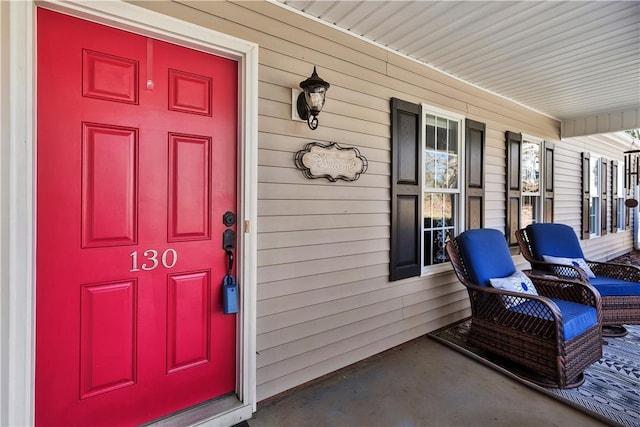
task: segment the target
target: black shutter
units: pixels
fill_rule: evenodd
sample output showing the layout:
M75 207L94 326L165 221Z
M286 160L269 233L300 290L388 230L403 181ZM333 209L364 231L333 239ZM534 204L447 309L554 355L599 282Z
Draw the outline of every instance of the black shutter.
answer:
M483 228L485 223L484 157L486 133L486 124L467 119L465 120L466 128L466 151L465 155L466 171L466 230L472 229Z
M636 183L632 183L631 180L630 171L626 168L631 166L627 164L625 160L625 171L624 170L625 178L625 207L626 211L624 229L626 230L630 230L630 225L631 221L630 220L632 213L632 208L627 206L626 201L633 198L632 186Z
M514 246L518 244L514 233L520 228L521 194L521 157L522 135L508 131L505 133L507 154L506 158L506 235L509 245Z
M624 225L625 230L630 230L630 225L631 221L630 220L632 213L633 209L629 207L626 207L626 202L625 205L626 212L625 217L625 227ZM632 192L630 189L626 189L627 197L626 195L625 201L630 199L633 198Z
M617 233L618 229L618 161L611 161L611 230L609 230L613 233Z
M601 213L601 220L600 235L606 235L608 231L608 218L607 214L608 210L608 186L609 182L608 173L608 161L602 157L600 167L601 201L600 205Z
M391 178L391 222L390 277L391 281L420 275L421 269L421 250L422 234L420 209L421 187L420 179L421 173L420 157L422 126L422 118L420 105L392 98L391 103L391 149L392 153Z
M589 239L590 235L590 218L589 213L590 191L590 153L584 151L582 154L582 215L581 238L584 239Z
M549 223L553 222L554 202L554 153L555 145L549 142L545 142L544 147L544 218L544 222Z
M624 230L630 230L630 220L632 213L632 208L627 206L627 201L633 197L632 190L633 185L637 185L638 181L638 176L636 175L633 183L632 180L631 172L635 167L630 163L633 157L627 157L625 154L624 163L624 169L623 173L624 179L625 216Z

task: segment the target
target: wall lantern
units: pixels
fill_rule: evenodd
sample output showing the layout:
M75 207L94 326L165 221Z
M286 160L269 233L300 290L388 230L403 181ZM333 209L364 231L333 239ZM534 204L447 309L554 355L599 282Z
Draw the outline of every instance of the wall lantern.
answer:
M625 189L631 190L640 184L640 150L636 149L632 149L624 152ZM626 200L625 201L625 206L629 208L634 208L638 206L638 200L631 198Z
M325 101L325 95L330 86L330 84L319 77L316 72L315 66L311 76L300 83L300 88L304 91L298 96L297 103L297 111L299 116L302 120L306 120L310 129L315 130L318 126L318 121L317 116L322 109Z

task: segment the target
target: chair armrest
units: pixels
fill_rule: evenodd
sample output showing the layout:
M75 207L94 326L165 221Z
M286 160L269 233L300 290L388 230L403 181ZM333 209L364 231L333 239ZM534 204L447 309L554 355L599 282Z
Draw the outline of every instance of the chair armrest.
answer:
M560 278L549 274L543 271L529 270L523 272L531 279L539 294L552 298L556 298L586 305L592 306L600 310L601 304L601 297L598 291L591 285L576 279L570 279Z
M589 283L589 279L585 271L580 268L574 266L541 261L530 262L533 270L541 270L552 274L560 278L568 280L577 280L585 283Z
M472 306L472 318L476 319L505 328L518 330L528 334L535 330L538 337L561 337L563 333L563 316L556 303L546 296L540 295L532 295L486 287L471 285L468 290L471 298ZM515 298L516 306L509 308L505 307L505 297Z
M640 268L634 265L613 263L605 262L587 261L587 263L596 276L604 276L634 282L640 282Z
M553 320L562 323L562 314L558 307L550 298L555 296L537 295L533 295L493 288L494 287L483 287L472 284L467 285L472 301L472 306L477 303L477 311L482 312L484 317L494 320L501 316L495 314L502 312L509 311L505 306L505 302L504 297L508 297L517 298L518 303L521 304L531 301L538 301L545 307L544 309L538 308L534 313L520 312L520 314L528 315L532 315L546 321ZM544 314L547 315L545 319L540 316ZM580 285L580 281L575 283Z

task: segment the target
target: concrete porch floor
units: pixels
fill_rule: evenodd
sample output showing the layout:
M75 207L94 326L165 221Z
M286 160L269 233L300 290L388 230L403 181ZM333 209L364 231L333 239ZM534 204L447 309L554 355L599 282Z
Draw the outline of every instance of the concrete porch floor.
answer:
M257 411L248 423L250 427L351 426L357 427L396 426L400 427L419 426L519 426L555 426L572 427L607 426L603 422L526 386L429 338L424 336L303 386L260 403Z

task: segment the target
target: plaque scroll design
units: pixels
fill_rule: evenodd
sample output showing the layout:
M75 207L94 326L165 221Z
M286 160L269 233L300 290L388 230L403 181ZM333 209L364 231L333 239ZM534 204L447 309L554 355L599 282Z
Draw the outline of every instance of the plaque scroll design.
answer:
M366 158L360 154L359 150L355 147L343 148L337 143L324 144L317 142L313 142L305 145L304 149L299 151L295 155L295 163L297 168L301 170L306 178L312 179L325 178L332 182L336 182L339 179L347 181L355 181L367 170L368 162Z

